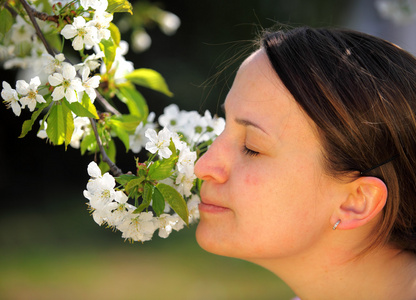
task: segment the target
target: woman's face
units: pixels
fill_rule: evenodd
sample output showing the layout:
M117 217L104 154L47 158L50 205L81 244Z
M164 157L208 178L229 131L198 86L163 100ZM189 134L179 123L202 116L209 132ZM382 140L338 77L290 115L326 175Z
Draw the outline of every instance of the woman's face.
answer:
M335 180L323 175L321 147L313 123L299 107L273 70L264 51L260 50L256 52L245 61L240 68L225 102L226 122L225 130L214 142L208 151L196 164L195 171L198 177L204 180L201 192L200 219L196 234L199 245L208 251L218 254L246 259L275 258L296 254L312 248L320 243L324 232L333 231L330 218L334 208L332 200L339 185Z

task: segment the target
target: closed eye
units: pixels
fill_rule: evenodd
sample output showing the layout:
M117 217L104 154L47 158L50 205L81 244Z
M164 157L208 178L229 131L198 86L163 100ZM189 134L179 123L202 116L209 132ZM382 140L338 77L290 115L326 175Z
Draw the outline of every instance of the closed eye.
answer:
M242 150L245 155L251 156L255 157L255 156L259 155L259 152L254 151L246 147L246 145L244 145Z

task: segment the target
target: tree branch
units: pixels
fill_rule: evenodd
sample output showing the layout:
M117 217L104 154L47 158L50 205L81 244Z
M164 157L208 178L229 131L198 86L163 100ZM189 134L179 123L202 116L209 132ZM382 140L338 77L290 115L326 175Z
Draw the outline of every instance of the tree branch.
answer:
M47 51L50 55L54 56L55 54L53 50L47 42L43 34L40 29L39 25L37 23L33 12L35 11L35 10L31 8L25 0L20 0L20 1L27 13L35 29L38 36L44 45Z
M29 6L26 0L20 0L20 1L27 13L35 29L38 36L44 45L46 50L50 55L54 56L55 54L53 50L47 42L36 21L35 16L42 20L46 20L50 21L57 22L58 17L55 18L44 13L38 12ZM95 120L90 118L91 125L93 129L96 140L98 145L102 156L102 161L108 164L109 167L114 176L119 176L123 174L122 170L115 165L108 156L104 148L98 133ZM108 111L113 113L117 115L121 114L112 106L108 102L98 91L96 91L97 97L99 100Z
M59 16L55 15L49 15L43 12L36 11L36 10L31 7L30 8L32 11L34 16L39 19L43 21L50 21L56 23L58 26L59 24Z
M96 125L96 121L94 119L90 118L90 120L93 131L102 156L102 161L103 161L108 164L109 167L112 174L117 177L123 174L122 169L118 168L116 164L112 162L110 158L108 157L106 152L104 148L98 133Z

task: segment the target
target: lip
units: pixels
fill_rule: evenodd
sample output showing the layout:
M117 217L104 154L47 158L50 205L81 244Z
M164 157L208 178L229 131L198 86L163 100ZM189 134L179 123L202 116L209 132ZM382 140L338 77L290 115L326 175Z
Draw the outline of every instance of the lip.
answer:
M203 199L202 199L200 204L199 205L199 210L200 212L213 213L220 213L230 211L230 209L228 208L217 204L211 203Z

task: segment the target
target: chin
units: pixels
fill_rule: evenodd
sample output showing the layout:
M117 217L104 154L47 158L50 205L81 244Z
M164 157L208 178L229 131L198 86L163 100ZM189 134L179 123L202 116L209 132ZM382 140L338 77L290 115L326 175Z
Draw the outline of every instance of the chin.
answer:
M204 223L204 221L200 221L196 230L196 240L200 247L206 251L217 255L233 257L232 253L228 252L229 244L224 239L222 234L215 234L216 231L211 228Z
M244 255L243 251L247 245L244 246L243 244L239 243L238 238L236 241L236 236L235 230L225 230L223 226L211 226L210 222L206 222L200 221L196 230L196 240L200 247L206 251L217 255L236 258L243 259L247 259L246 255ZM232 232L231 234L227 234L227 232Z

